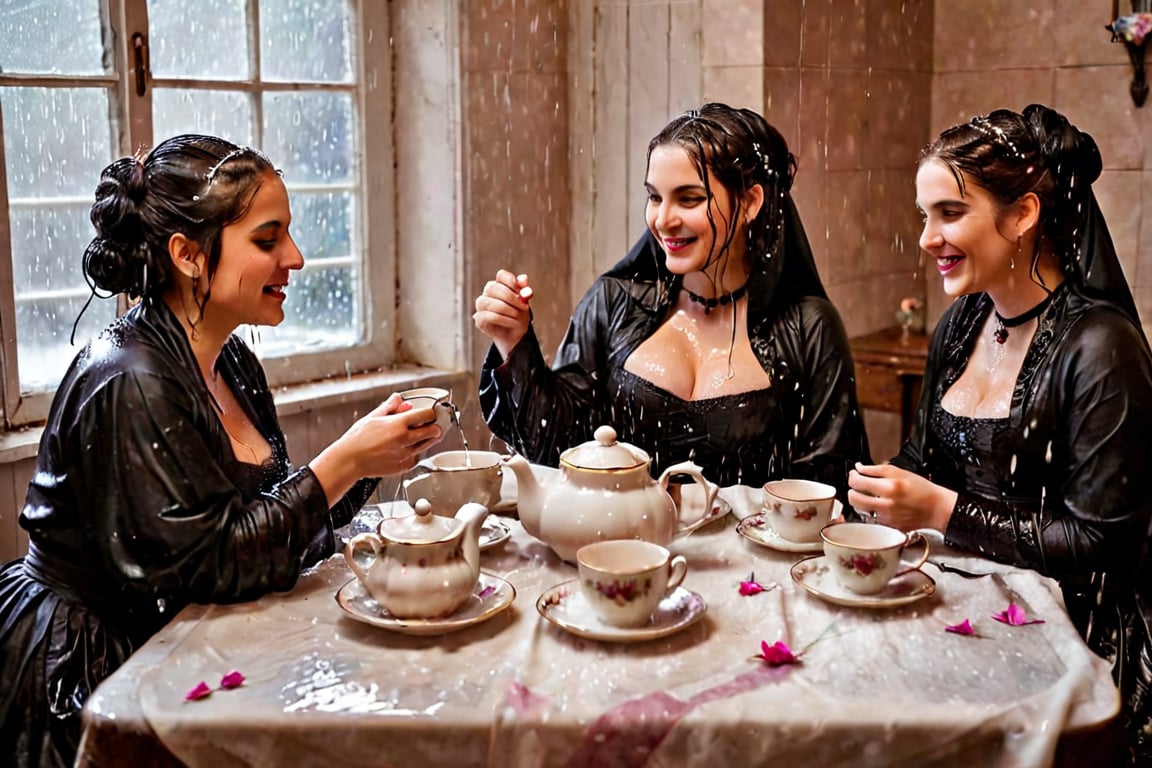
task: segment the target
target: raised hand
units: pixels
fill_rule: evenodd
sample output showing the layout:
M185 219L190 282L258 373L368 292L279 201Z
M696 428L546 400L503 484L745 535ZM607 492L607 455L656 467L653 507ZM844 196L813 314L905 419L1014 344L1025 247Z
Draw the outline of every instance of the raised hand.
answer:
M476 298L473 319L477 328L491 338L502 357L506 358L527 332L530 325L529 303L533 293L525 274L516 275L504 269L497 271L495 279L487 282L481 295Z

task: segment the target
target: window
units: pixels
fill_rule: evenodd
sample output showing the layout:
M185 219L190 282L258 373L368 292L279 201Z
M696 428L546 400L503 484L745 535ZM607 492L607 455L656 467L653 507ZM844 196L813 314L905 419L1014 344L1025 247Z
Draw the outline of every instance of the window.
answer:
M70 342L74 324L90 294L80 269L82 251L93 233L87 216L101 169L112 160L181 132L209 133L262 148L281 169L293 203L293 233L305 257L305 269L293 275L283 325L250 330L248 339L264 360L273 386L389 365L394 344L386 301L394 262L391 212L387 180L367 179L364 168L391 169L390 140L376 136L389 125L390 107L364 80L390 77L386 4L349 0L17 0L0 6L0 134L5 175L0 176L0 321L5 417L11 425L44 419L51 393L79 346L114 317L118 302L94 299L75 328L75 347Z

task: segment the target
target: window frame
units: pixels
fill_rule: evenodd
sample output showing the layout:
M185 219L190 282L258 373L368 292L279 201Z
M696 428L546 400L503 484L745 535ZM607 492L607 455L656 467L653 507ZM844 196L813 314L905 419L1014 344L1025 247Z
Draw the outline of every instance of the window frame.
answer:
M356 346L261 359L271 387L278 388L388 368L393 364L397 342L396 275L397 271L393 124L392 63L389 4L364 0L345 0L355 25L349 41L353 59L354 82L346 84L269 83L258 80L259 47L255 34L259 0L244 0L250 25L254 76L224 80L153 77L147 62L148 24L147 0L100 0L105 58L111 71L96 75L28 75L0 73L0 86L107 87L110 106L109 124L115 158L153 144L152 95L154 87L207 88L224 85L228 91L256 94L289 91L335 91L351 93L355 112L353 162L357 170L356 201L361 249L360 281L362 337ZM0 413L6 429L45 421L54 391L22 392L19 384L15 299L2 112L0 116L0 190ZM138 93L134 68L134 41L139 34L144 42L145 88ZM291 177L286 179L290 194L294 187ZM118 313L126 307L121 296Z

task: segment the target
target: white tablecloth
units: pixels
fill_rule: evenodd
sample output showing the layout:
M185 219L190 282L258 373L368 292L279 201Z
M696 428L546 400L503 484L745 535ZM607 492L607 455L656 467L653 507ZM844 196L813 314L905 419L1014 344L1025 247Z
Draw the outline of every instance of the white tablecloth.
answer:
M800 557L754 545L735 533L736 518L756 510L753 489L725 489L738 513L670 546L690 561L685 584L709 604L704 619L676 635L639 644L614 644L574 637L543 620L534 608L537 595L576 574L512 520L513 538L483 556L483 570L508 578L519 594L511 608L482 624L442 637L408 637L347 618L333 596L352 576L340 555L302 577L295 590L246 604L187 608L97 691L87 707L88 747L107 753L119 730L151 733L187 765L447 766L644 766L807 765L811 766L1048 765L1063 731L1096 727L1114 717L1119 703L1105 664L1084 646L1063 610L1054 583L1034 573L941 552L950 562L1001 575L969 580L926 566L938 587L936 595L896 610L863 610L824 603L791 582L788 568ZM754 657L763 641L805 648L800 665L770 668ZM189 703L183 696L202 679L212 685L232 669L247 677L244 686ZM992 620L1011 601L1046 623L1013 627ZM737 585L754 572L757 582L776 587L753 597L740 596ZM943 631L967 617L979 634L969 637Z

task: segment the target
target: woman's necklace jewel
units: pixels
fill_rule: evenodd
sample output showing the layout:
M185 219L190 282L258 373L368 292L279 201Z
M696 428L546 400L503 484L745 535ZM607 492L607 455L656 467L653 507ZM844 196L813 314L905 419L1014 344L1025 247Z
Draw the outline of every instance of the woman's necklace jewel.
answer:
M997 324L993 334L995 342L1002 345L1007 341L1009 334L1009 329L1020 326L1038 317L1048 307L1054 295L1050 292L1042 301L1022 314L1009 318L1004 317L994 309L994 315Z
M723 306L741 299L747 293L747 283L732 292L719 297L707 298L699 295L686 288L684 288L690 300L704 306L704 311L706 315L710 314L711 310L719 306Z

